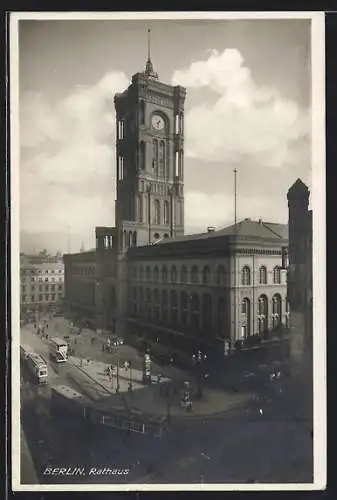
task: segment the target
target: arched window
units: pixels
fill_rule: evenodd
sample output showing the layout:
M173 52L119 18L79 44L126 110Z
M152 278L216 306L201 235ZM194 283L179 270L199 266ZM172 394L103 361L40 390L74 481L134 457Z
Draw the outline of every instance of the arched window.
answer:
M228 326L227 321L228 314L226 301L224 297L220 296L218 299L217 306L217 335L221 338L229 334L227 330Z
M132 266L131 271L131 278L134 280L138 279L137 278L137 268L136 266Z
M226 281L226 271L224 266L222 265L220 265L217 270L217 285L221 285L224 286Z
M280 295L279 294L275 294L272 298L272 313L273 329L275 329L281 325L282 315L282 299Z
M265 266L261 266L259 269L259 283L262 284L267 284L267 268Z
M167 282L168 280L168 275L167 268L168 267L164 266L163 265L161 273L162 275L162 280L163 282Z
M261 295L258 300L258 328L259 334L262 334L268 331L268 299L266 295Z
M195 293L191 295L191 328L193 332L198 332L200 328L200 307L199 294Z
M211 278L211 271L209 266L205 266L203 270L202 277L203 275L203 284L210 284Z
M144 270L142 266L141 265L139 272L139 280L143 281L144 279Z
M176 327L178 322L178 301L177 292L173 290L170 293L170 305L171 319L171 323L173 327Z
M176 266L172 266L170 272L170 280L172 283L176 283L177 281L177 271Z
M160 202L157 198L155 201L154 199L154 224L159 225L160 225L161 221L160 208Z
M181 310L181 326L182 328L186 328L188 324L189 305L188 296L186 292L181 292L180 296Z
M141 101L140 102L140 124L142 124L142 126L145 122L145 104L143 100Z
M151 289L147 289L146 292L146 314L149 319L153 318L152 317L152 296Z
M157 139L153 139L153 154L152 163L152 167L155 173L157 174L158 170L158 143Z
M135 231L133 231L132 238L132 244L135 248L137 245L137 232Z
M141 141L140 144L139 154L140 154L139 163L139 167L142 171L143 170L145 169L146 161L146 145L144 141Z
M273 270L273 283L276 284L280 284L281 282L281 268L279 266L275 266Z
M144 292L142 287L140 287L139 290L139 312L140 316L143 316L144 314Z
M164 223L165 225L169 225L170 221L169 204L169 202L168 201L164 201Z
M110 305L112 309L116 307L116 292L114 287L112 285L110 292Z
M164 324L167 324L168 320L168 294L167 290L162 290L162 297L161 295L162 303L162 320Z
M159 321L160 319L160 295L158 289L155 289L154 292L154 319L155 321Z
M245 338L250 335L251 331L251 304L249 298L245 298L242 300L241 307L241 335L244 339Z
M180 226L182 223L182 204L180 200L176 200L176 205L175 216L176 224Z
M135 315L137 315L138 303L137 304L138 294L138 289L135 287L133 287L132 290L132 313Z
M199 271L197 266L192 266L191 273L191 282L195 284L199 282Z
M164 176L165 166L165 143L164 141L160 141L159 150L159 174L160 176Z
M249 286L251 283L250 269L248 266L244 266L242 270L241 277L241 284L245 286Z
M157 266L155 266L154 271L154 281L157 282L159 281L159 270Z
M133 239L133 235L132 231L129 231L129 248L132 248Z
M180 282L183 283L187 283L188 279L188 272L186 266L182 266L180 276Z
M151 281L151 269L148 265L146 268L146 281Z
M209 294L203 294L202 301L202 332L203 336L210 334L211 330L212 310L212 302L211 295Z
M127 249L128 247L128 234L126 230L124 230L123 235L123 245L124 249Z

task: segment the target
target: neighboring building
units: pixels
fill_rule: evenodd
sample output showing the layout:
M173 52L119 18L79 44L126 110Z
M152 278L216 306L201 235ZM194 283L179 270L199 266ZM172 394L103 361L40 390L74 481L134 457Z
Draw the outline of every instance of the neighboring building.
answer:
M64 293L64 267L63 262L56 262L38 263L32 264L26 256L20 256L20 298L21 312L50 309L54 308L62 302Z
M144 73L137 73L126 91L115 96L117 139L116 149L117 159L115 227L96 227L96 250L64 256L65 270L65 301L69 311L90 321L99 329L108 329L123 335L138 333L168 342L202 340L214 341L228 336L235 340L258 333L262 334L288 323L288 309L286 297L286 275L282 267L284 250L288 243L287 226L246 219L233 226L217 231L211 230L202 234L184 236L184 161L184 103L186 92L181 86L173 87L159 82L149 58Z
M310 193L308 187L298 178L295 183L291 186L287 194L289 211L289 258L288 281L288 294L291 311L291 323L292 339L291 346L292 362L293 372L300 372L304 371L311 373L313 368L312 364L313 338L313 301L312 278L312 261L313 257L312 252L312 212L309 208L309 199Z
M226 337L237 340L258 334L264 337L270 332L281 326L288 327L289 315L287 299L286 270L282 269L282 249L287 246L287 225L251 221L246 219L233 226L220 230L178 238L174 240L164 240L153 246L130 249L127 255L128 263L128 305L127 310L128 330L149 335L154 339L158 336L165 344L174 345L183 335L187 342L199 342L212 343L217 339L222 340Z

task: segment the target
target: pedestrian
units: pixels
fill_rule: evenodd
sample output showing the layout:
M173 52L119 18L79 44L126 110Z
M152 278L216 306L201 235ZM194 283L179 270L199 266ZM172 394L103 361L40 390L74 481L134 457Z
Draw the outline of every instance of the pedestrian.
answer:
M87 365L89 365L90 361L89 357L87 360Z
M46 325L46 329L48 329L48 322Z

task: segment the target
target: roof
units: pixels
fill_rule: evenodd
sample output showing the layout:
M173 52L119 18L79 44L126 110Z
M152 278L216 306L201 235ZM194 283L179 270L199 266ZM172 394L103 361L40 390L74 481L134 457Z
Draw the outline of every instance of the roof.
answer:
M287 194L288 200L289 198L290 197L295 197L309 194L309 189L305 183L299 178L297 178L297 179L289 189Z
M38 263L30 262L25 256L21 256L20 259L20 267L23 268L28 269L55 270L64 269L64 265L62 261L58 262L48 262Z
M270 222L265 222L261 220L257 221L253 221L247 218L237 223L219 230L196 234L186 235L172 239L163 239L154 244L159 245L183 241L209 239L224 236L240 236L256 238L262 238L279 240L282 239L288 239L288 228L287 224L282 224Z

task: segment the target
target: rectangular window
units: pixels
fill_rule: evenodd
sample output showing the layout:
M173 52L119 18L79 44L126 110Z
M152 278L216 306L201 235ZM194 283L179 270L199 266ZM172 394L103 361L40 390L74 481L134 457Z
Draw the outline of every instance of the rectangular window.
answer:
M22 295L22 302L25 303L26 301L26 295Z
M42 285L39 285L39 292L42 292L43 290L43 289Z
M178 134L179 134L179 116L177 113L175 116L175 133Z
M45 294L45 300L48 301L48 294Z
M46 277L45 280L45 282L48 282L48 277Z
M54 301L55 301L55 294L52 294L51 296L51 300Z
M24 286L22 286L22 293L26 293L25 292L26 287Z
M33 295L31 295L31 302L34 302L35 300L35 296Z
M42 294L39 294L39 300L40 302L44 299L43 298Z

